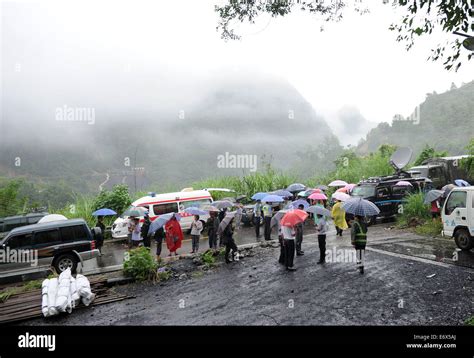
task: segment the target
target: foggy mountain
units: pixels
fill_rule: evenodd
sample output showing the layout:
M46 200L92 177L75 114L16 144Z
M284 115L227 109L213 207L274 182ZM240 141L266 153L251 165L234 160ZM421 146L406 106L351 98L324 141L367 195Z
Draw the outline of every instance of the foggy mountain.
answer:
M135 186L133 167L144 168L137 174L137 189L143 189L150 184L162 186L187 184L198 179L224 175L248 173L250 169L218 168L217 157L226 153L237 155L256 155L260 169L265 161L281 169L292 169L304 150L315 148L326 140L338 147L338 142L325 122L290 84L284 80L250 72L220 72L204 78L186 78L168 73L152 75L134 72L121 72L120 76L103 78L85 75L63 92L59 91L62 83L49 80L47 93L39 88L48 78L30 78L24 83L14 79L15 74L7 74L0 163L2 176L22 176L48 182L65 180L79 191L95 191L102 182L105 188L121 182ZM82 112L82 116L73 111L78 108L90 110Z
M369 132L366 137L358 146L358 151L363 154L374 151L382 144L393 144L399 146L407 146L413 149L415 153L419 153L426 144L440 151L446 150L452 155L466 154L466 147L474 132L474 80L457 88L453 85L450 90L440 94L435 92L427 94L426 100L418 106L418 111L410 116L403 116L389 123L383 122Z

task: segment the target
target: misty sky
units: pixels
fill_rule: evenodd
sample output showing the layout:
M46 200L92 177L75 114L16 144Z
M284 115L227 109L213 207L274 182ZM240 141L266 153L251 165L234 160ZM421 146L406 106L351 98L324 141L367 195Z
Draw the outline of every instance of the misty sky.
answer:
M49 81L58 85L54 93L48 92L48 83L36 89L37 99L46 101L79 88L84 77L114 78L118 73L137 74L136 82L147 73L161 74L166 79L167 87L176 77L175 89L190 98L199 93L199 83L205 83L225 72L237 75L242 71L262 72L290 82L312 105L318 115L324 117L343 144L356 144L372 125L384 121L390 122L394 114L409 115L417 104L423 101L426 93L435 90L439 93L449 89L452 82L459 84L473 80L472 64L465 63L457 73L444 71L441 63L427 62L430 47L447 37L439 34L420 40L412 51L406 52L403 45L395 41L396 35L387 29L389 25L400 18L389 5L382 5L382 1L369 1L372 13L362 16L348 12L343 22L325 24L325 31L320 31L321 22L307 14L296 13L282 19L260 18L255 26L239 25L242 41L224 42L216 31L217 19L214 9L215 1L199 0L183 0L157 1L7 1L2 4L2 35L9 38L18 36L22 58L10 58L2 45L3 76L14 76L16 68L34 78L46 73ZM114 88L104 89L98 81L97 88L83 88L83 95L96 101L113 92ZM165 104L179 102L180 98L171 98L169 88L153 88L161 93ZM28 63L37 56L40 60L41 73L29 73ZM357 118L356 134L348 131L349 118ZM118 106L126 103L127 97L115 97ZM14 93L13 97L21 98L22 93ZM149 95L144 88L143 97Z

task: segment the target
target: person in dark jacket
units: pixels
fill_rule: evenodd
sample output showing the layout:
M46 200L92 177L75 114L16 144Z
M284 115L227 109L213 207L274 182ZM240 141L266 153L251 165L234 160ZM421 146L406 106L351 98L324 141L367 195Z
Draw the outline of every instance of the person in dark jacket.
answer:
M217 232L220 222L220 221L218 217L217 212L212 211L208 214L210 215L208 219L206 224L208 229L209 244L209 248L213 250L217 250L218 240Z
M97 250L98 248L101 256L102 254L102 248L104 241L105 230L106 228L104 223L103 222L103 216L98 216L97 219L96 227L99 227L101 231L101 234L97 236L96 244Z
M303 234L303 222L299 223L300 224L295 225L295 230L296 234L295 241L296 252L297 256L301 256L304 255L304 251L302 250ZM300 210L304 210L304 206L299 204L298 209Z
M148 234L151 223L148 212L147 211L144 215L144 222L142 225L141 230L141 234L143 241L143 245L148 248L152 247L151 246L151 239L149 235Z
M230 263L229 256L230 251L232 251L232 261L234 261L234 257L237 252L238 254L238 249L236 244L233 238L233 227L232 227L234 219L232 218L231 220L224 230L222 234L222 242L225 246L225 261L226 263Z
M156 243L156 257L157 261L161 261L162 243L166 236L165 237L165 232L163 227L160 227L154 234L154 239Z
M359 270L362 275L364 273L365 249L367 241L367 226L364 222L363 217L359 216L355 216L352 223L351 232L351 242L354 247L356 251L357 262L356 263Z

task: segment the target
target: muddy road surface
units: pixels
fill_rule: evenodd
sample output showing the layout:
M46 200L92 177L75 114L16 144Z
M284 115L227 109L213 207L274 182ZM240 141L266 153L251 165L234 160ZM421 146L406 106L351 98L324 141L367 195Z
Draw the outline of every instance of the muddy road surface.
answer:
M467 265L457 265L451 258L456 249L449 239L428 239L421 241L411 233L389 230L387 226L371 227L370 244L366 253L365 274L361 275L352 261L349 233L345 233L342 239L330 234L328 238L329 263L318 266L319 252L316 235L310 233L302 244L306 255L295 258L297 271L288 273L277 261L280 249L273 247L257 247L240 261L229 264L221 264L209 271L192 271L191 259L179 260L187 273L178 278L156 284L147 283L118 286L114 290L136 297L124 301L75 311L70 315L54 318L50 320L39 319L23 323L36 325L49 324L74 325L458 325L474 313L474 270ZM463 259L470 261L471 252Z

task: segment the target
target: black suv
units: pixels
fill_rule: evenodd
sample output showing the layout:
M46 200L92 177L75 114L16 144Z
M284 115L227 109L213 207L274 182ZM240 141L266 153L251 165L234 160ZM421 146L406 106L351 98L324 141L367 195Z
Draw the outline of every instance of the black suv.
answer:
M13 260L6 260L0 263L0 268L2 271L19 269L37 264L39 266L50 265L54 267L58 273L70 268L73 272L76 270L78 262L82 262L99 256L99 251L95 245L96 227L91 231L83 219L72 219L25 226L13 229L0 243L0 250L4 250L2 257L9 257L12 252L21 253L31 252L36 259L36 262L8 262Z
M426 191L431 189L431 184L426 182L424 178L411 178L407 176L403 176L393 175L394 176L375 177L359 182L357 186L352 189L351 196L357 197L361 197L374 203L380 210L379 218L383 219L388 218L393 218L396 214L400 213L400 205L404 202L407 195L421 191ZM395 184L400 181L407 181L413 185L411 186L396 186ZM375 224L377 217L373 217L369 219L369 224Z
M6 236L9 232L15 228L28 225L36 224L43 217L49 214L46 212L39 212L35 213L31 213L24 215L19 215L0 218L0 239Z

